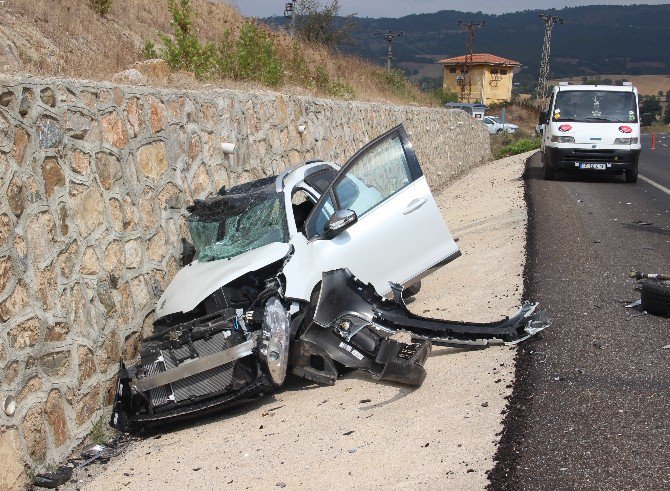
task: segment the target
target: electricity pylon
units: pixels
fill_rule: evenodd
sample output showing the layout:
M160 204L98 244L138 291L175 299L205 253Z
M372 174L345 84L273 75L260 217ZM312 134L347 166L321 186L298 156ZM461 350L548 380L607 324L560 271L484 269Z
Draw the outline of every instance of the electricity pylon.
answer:
M476 24L472 21L466 24L459 20L458 25L467 32L467 37L465 61L464 68L463 79L461 79L461 102L470 102L472 87L472 81L470 72L473 61L474 40L475 32L478 29L484 26L485 22L483 21L480 23Z
M547 96L548 81L547 80L549 69L552 29L556 23L564 24L564 19L554 16L546 14L540 14L539 16L545 24L545 29L542 55L539 80L537 92L537 99L539 102L543 102Z

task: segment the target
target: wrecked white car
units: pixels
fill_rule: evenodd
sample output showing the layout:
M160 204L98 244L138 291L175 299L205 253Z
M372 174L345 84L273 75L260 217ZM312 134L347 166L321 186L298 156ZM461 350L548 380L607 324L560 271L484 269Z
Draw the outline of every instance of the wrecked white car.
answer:
M426 375L423 365L432 344L463 347L518 342L549 326L546 315L533 304L525 304L514 317L495 323L483 324L447 321L415 316L404 307L403 286L416 291L421 278L461 254L440 214L404 128L400 125L367 145L342 166L323 161L313 161L275 176L221 190L217 195L195 202L189 209L188 223L194 248L185 248L182 267L157 303L153 335L141 342L139 365L121 365L119 387L111 424L126 431L205 414L266 393L283 384L288 371L318 383L332 384L343 370L358 369L369 372L373 378L420 386Z

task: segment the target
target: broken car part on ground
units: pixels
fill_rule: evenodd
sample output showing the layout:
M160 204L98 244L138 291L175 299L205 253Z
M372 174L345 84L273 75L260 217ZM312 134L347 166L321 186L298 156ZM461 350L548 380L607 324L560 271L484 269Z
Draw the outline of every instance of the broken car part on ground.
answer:
M427 375L423 366L432 345L480 348L495 343L517 343L546 328L550 323L544 312L536 312L535 304L524 304L516 315L496 323L469 323L426 318L409 313L403 302L403 287L416 291L421 278L458 257L460 252L440 214L404 128L400 125L366 145L342 167L330 162L312 161L278 175L222 190L215 196L196 201L189 209L188 223L194 247L184 247L183 266L157 303L153 335L141 341L139 364L121 364L119 387L110 424L126 432L202 415L266 394L284 383L288 371L317 383L331 384L346 370L359 369L370 373L373 378L419 386Z
M658 273L647 273L631 270L629 276L641 283L641 299L635 304L640 306L643 311L657 315L670 317L670 275Z

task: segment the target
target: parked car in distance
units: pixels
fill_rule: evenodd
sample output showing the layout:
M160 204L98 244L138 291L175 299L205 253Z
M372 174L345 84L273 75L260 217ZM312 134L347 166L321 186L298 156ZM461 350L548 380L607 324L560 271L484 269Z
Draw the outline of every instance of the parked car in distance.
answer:
M483 121L486 126L489 133L492 134L500 134L504 132L509 133L514 133L518 130L518 126L513 124L507 123L503 123L501 119L497 117L493 116L486 116Z

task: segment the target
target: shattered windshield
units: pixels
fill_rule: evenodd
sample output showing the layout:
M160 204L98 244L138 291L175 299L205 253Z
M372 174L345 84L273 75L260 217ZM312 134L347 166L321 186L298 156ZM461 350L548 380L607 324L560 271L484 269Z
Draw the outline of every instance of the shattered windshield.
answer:
M632 123L637 122L637 102L634 92L612 91L586 91L576 90L574 91L561 91L557 93L552 116L552 120L556 122L597 122Z
M222 191L220 195L195 203L195 208L188 218L188 224L192 240L196 250L196 259L201 262L230 258L271 243L289 241L282 193L277 193L274 186L275 178L271 177Z

